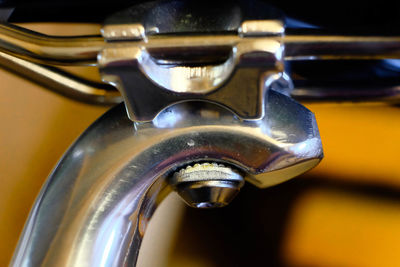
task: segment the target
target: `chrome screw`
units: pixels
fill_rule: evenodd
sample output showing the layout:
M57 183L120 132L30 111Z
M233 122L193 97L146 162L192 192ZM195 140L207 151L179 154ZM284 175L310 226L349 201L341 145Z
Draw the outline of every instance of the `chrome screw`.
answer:
M175 173L170 181L170 182L173 187L189 206L197 208L212 208L223 207L230 203L240 190L240 189L244 184L244 180L241 175L230 168L221 164L213 163L202 163L186 167Z

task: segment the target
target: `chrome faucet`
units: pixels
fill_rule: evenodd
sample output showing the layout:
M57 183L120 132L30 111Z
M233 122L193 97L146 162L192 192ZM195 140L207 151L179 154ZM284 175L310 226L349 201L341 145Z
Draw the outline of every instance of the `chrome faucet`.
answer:
M170 192L169 180L176 171L196 162L217 162L230 166L252 183L260 187L273 185L295 176L316 165L322 157L321 145L313 114L284 95L270 91L267 112L279 113L280 116L267 116L261 121L243 123L227 110L208 103L184 103L172 106L160 114L154 121L137 125L135 129L121 105L111 110L93 124L67 152L48 180L32 211L14 258L13 266L122 266L135 264L146 226L157 205ZM233 188L229 183L233 180L229 175L223 180L215 180L218 176L199 175L201 179L194 188L223 189ZM212 194L197 194L199 198L184 198L198 207L216 206L230 199L229 191L226 195L218 193L217 202L206 202L215 200ZM282 111L282 105L288 107ZM194 190L186 187L185 191Z
M206 34L199 35L196 29L190 28L191 34L183 36L166 34L170 29L156 21L141 21L139 17L122 24L107 23L102 32L107 43L97 57L103 80L118 88L124 98L130 121L122 105L118 105L93 124L66 153L46 183L31 213L13 260L12 266L128 266L135 265L146 226L159 202L174 188L191 207L205 208L226 206L243 186L245 180L261 188L275 185L313 168L322 158L321 143L315 119L311 112L290 98L291 83L283 68L283 24L280 20L228 21L231 28L218 28L218 32L235 30L236 35ZM121 13L113 16L121 21Z
M285 69L285 60L304 58L314 59L363 57L363 53L355 53L357 46L368 50L368 56L391 57L398 52L381 48L399 41L396 39L383 39L343 37L337 50L332 51L322 45L333 40L322 36L287 36L281 13L264 5L257 9L237 5L220 7L220 15L209 14L191 2L170 1L163 4L144 4L130 8L109 18L103 26L102 37L85 37L66 45L69 38L50 41L44 36L32 36L17 27L3 25L0 29L0 38L4 39L8 53L0 53L0 59L12 61L16 68L30 69L29 75L54 86L65 94L76 97L84 95L93 102L111 102L120 100L119 94L106 85L99 86L68 76L63 84L53 77L64 77L61 72L27 61L61 63L95 64L99 67L103 81L118 89L124 101L109 111L88 128L62 158L44 186L31 212L13 259L11 266L130 266L136 264L141 242L148 223L158 204L174 189L187 204L196 208L213 208L227 206L247 181L260 188L273 186L303 173L317 165L324 155L314 114L291 97L293 84ZM375 49L377 43L382 45L380 49Z

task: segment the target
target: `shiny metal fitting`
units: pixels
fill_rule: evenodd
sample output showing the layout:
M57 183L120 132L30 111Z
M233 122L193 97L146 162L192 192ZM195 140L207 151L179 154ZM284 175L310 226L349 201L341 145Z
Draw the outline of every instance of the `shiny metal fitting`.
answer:
M121 91L131 120L127 119L124 107L120 105L109 111L92 125L65 154L49 178L33 208L13 259L12 266L135 266L146 227L157 206L173 187L189 205L199 208L221 207L229 203L244 184L244 179L260 188L276 185L303 173L317 165L323 156L322 146L315 118L311 111L290 98L291 80L283 73L283 24L269 12L257 8L253 17L246 13L250 8L239 9L235 5L229 10L225 4L220 6L221 17L193 5L205 5L196 1L182 1L181 12L175 13L177 1L169 5L146 4L147 10L134 7L115 16L116 23L107 23L102 31L107 43L100 53L98 60L103 80L115 86ZM208 161L227 164L207 163L188 167L171 176L180 166ZM244 177L225 166L235 166Z
M206 163L198 164L198 163L193 166L190 165L175 173L170 181L172 186L189 206L197 208L212 208L223 207L229 204L234 198L244 184L244 178L237 172L232 169L221 164L213 163Z
M116 87L122 93L129 117L134 122L152 121L166 108L183 101L203 101L215 103L230 110L243 120L261 120L265 115L265 95L275 82L281 79L284 70L283 57L283 41L285 29L283 21L277 11L270 9L260 13L253 21L251 14L247 15L246 7L241 10L233 7L231 14L214 25L208 25L206 29L199 27L204 21L216 19L207 13L194 15L200 8L194 8L195 3L181 3L189 6L188 13L183 14L184 20L175 14L175 6L162 7L164 17L154 20L154 16L140 15L134 7L128 11L117 14L106 21L102 31L106 44L99 54L98 63L103 81ZM148 12L159 13L158 6ZM226 7L221 6L221 14L225 14Z
M15 254L12 266L134 266L138 256L141 242L148 222L157 206L172 188L169 184L170 174L178 167L197 162L215 161L234 166L244 174L247 181L261 188L278 184L307 171L316 165L323 157L322 146L314 115L308 110L287 96L270 89L267 96L266 116L260 121L243 122L226 110L218 106L203 102L195 103L182 103L172 106L163 112L152 122L137 124L135 128L126 115L125 109L120 105L106 113L87 130L66 153L49 178L34 206Z

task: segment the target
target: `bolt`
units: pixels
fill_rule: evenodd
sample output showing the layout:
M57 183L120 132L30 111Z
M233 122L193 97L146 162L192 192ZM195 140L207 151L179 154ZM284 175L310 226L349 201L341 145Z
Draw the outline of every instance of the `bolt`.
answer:
M203 163L201 164L196 164L193 166L188 166L175 173L170 181L170 182L173 187L189 206L197 208L210 208L223 207L230 203L240 190L244 183L243 177L232 169L221 164L213 163Z

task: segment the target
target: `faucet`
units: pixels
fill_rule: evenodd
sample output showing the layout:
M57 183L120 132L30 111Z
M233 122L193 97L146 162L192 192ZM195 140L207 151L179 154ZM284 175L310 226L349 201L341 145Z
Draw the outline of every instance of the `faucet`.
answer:
M266 111L281 115L265 117L262 121L243 123L227 110L209 103L182 103L171 107L160 113L156 120L133 127L133 123L127 117L123 106L119 105L108 112L91 126L66 153L45 184L27 222L11 266L130 266L135 264L146 227L156 207L173 188L169 181L173 174L193 163L213 162L229 166L258 187L270 186L300 174L317 164L322 156L321 145L313 114L304 107L282 94L271 90ZM229 174L222 180L212 180L217 175L211 175L204 185L200 180L196 186L211 189L221 187L222 191L215 202L211 194L195 194L184 199L196 207L207 207L227 204L231 197L229 190L232 179ZM282 113L282 104L287 107ZM219 167L212 166L217 173ZM187 186L183 191L191 191Z
M97 52L97 61L103 81L118 89L124 102L111 109L86 130L64 155L46 182L31 211L10 266L134 266L137 261L141 242L153 213L159 204L174 189L189 206L196 208L216 208L228 205L247 181L260 189L273 186L306 172L318 164L323 157L322 145L314 114L290 96L293 84L285 68L285 29L281 13L262 3L259 9L240 1L230 6L216 6L217 16L191 2L169 1L162 4L151 3L141 4L118 13L106 20L102 33L105 43ZM299 46L297 41L290 44L288 52L292 58ZM89 54L73 52L88 61ZM92 52L95 47L85 47Z
M314 115L306 108L292 99L289 94L292 87L290 79L284 72L282 39L284 30L282 21L269 17L262 20L240 20L235 17L238 11L232 12L221 25L215 25L206 30L218 32L235 30L238 34L199 34L202 30L184 22L167 24L160 18L142 15L168 11L177 6L174 0L168 5L149 6L146 12L138 13L135 7L109 18L101 31L107 43L98 54L98 64L104 81L116 87L123 95L125 106L119 103L88 128L62 158L46 182L30 214L13 259L12 266L131 266L136 264L141 242L148 223L158 204L174 189L187 204L196 208L213 208L225 206L234 198L246 181L262 188L275 185L298 175L316 166L323 156L321 141ZM176 18L191 14L203 19L206 14L196 14L190 3L187 11ZM190 30L191 34L183 36L178 33Z
M203 2L170 0L141 3L109 17L102 28L102 36L56 37L43 35L4 23L0 23L0 64L21 74L66 96L86 102L100 104L118 104L106 113L84 132L64 155L47 180L31 211L10 266L132 266L136 264L142 239L152 215L162 200L172 191L176 191L187 204L194 208L217 208L227 206L247 182L261 189L273 186L306 172L318 164L324 155L316 121L313 113L295 100L344 100L398 102L399 87L389 85L339 88L334 84L325 85L304 83L294 88L287 61L302 60L391 59L400 58L399 38L391 36L370 36L326 35L296 31L286 32L283 13L261 2L255 1L226 1L207 5ZM52 65L98 65L103 83L96 83L64 72Z

